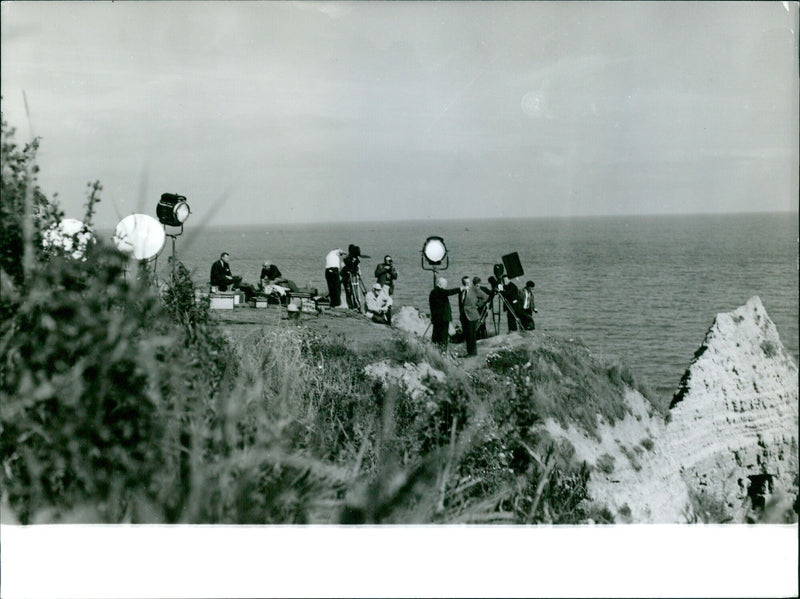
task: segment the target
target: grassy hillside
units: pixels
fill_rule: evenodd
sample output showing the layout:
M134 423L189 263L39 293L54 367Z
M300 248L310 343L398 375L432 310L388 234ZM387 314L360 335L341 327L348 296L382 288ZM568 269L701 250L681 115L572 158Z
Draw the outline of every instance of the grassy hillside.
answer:
M142 280L121 277L122 261L114 250L96 247L85 262L64 259L46 263L14 315L3 326L2 426L3 491L22 522L58 521L238 523L373 522L555 522L608 521L608 513L586 501L587 467L572 460L569 447L555 443L535 425L548 416L578 423L591 432L598 413L610 421L623 415L622 389L633 381L619 366L602 364L584 347L545 336L530 336L525 346L494 350L479 367L467 369L426 342L402 334L364 342L354 351L339 338L273 318L269 326L232 339L205 311L178 300L192 291L185 281L173 281L165 300ZM423 394L367 376L365 367L378 358L391 365L427 364L445 375L422 380ZM350 326L375 326L355 321Z
M587 467L573 459L570 446L555 442L536 425L547 417L578 423L592 433L598 414L610 422L624 414L623 386L636 384L622 367L595 358L585 347L538 334L524 338L524 345L496 349L478 363L461 364L424 341L400 334L350 343L324 325L314 330L274 318L266 329L250 326L250 333L233 335L195 301L192 282L180 273L158 293L150 273L101 243L90 245L83 257L41 244L42 234L60 218L58 204L46 198L35 183L35 142L19 149L3 122L2 304L0 331L0 480L5 518L22 522L357 523L465 522L568 523L611 520L607 511L586 501ZM390 377L383 380L367 375L366 367L377 360L411 373L418 364L433 367L414 389ZM89 225L102 187L91 183L84 221ZM352 326L376 326L354 319Z

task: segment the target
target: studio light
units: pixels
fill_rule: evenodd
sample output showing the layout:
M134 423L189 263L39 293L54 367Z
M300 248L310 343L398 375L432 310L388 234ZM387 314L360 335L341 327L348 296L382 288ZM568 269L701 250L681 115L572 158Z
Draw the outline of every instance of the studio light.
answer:
M429 236L426 240L421 251L421 267L425 270L433 271L433 283L435 288L436 282L437 271L446 270L449 265L449 259L447 249L443 239L438 236Z
M432 236L427 238L423 246L422 253L424 260L432 267L439 267L436 269L446 269L447 266L441 267L442 262L447 258L447 251L443 238L436 236ZM423 269L425 265L423 261Z
M188 218L191 212L185 197L175 194L163 193L156 209L158 220L164 225L175 227L181 227Z

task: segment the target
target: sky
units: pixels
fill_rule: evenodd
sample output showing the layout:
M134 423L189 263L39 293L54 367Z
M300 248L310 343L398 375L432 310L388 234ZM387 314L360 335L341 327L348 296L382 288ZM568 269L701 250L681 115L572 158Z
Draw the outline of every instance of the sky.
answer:
M39 182L45 194L57 196L68 217L81 218L88 181L100 180L104 188L95 224L110 227L131 213L152 214L162 192L184 194L192 207L192 222L214 225L465 218L796 211L798 207L798 3L781 2L47 2L6 1L1 4L2 116L17 129L18 141L41 137Z

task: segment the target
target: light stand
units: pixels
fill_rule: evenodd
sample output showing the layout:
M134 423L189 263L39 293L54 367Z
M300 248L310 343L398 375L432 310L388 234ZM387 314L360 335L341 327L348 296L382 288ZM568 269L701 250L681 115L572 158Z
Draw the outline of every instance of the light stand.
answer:
M176 255L176 240L178 236L182 235L183 231L183 225L181 224L179 232L175 233L167 233L165 227L165 235L172 239L172 254L171 258L172 266L172 278L175 282L177 260Z

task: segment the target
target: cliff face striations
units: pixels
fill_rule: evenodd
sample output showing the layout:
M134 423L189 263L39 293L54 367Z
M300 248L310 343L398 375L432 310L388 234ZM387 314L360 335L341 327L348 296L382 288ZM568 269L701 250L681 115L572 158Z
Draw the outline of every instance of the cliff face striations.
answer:
M762 508L772 500L783 510L790 509L798 494L798 368L782 343L759 298L753 297L742 308L717 316L680 383L666 420L653 414L640 394L630 389L622 399L628 412L625 418L612 424L599 420L599 440L573 425L565 427L549 419L545 428L554 437L569 440L578 458L593 466L588 488L592 499L608 508L618 522L683 522L700 520L742 522L759 519Z
M672 401L670 412L671 419L664 432L663 443L681 469L684 479L692 490L723 502L734 521L743 521L750 510L759 509L771 495L796 497L798 490L798 368L782 344L777 331L758 297L754 297L737 310L717 316L684 376Z

